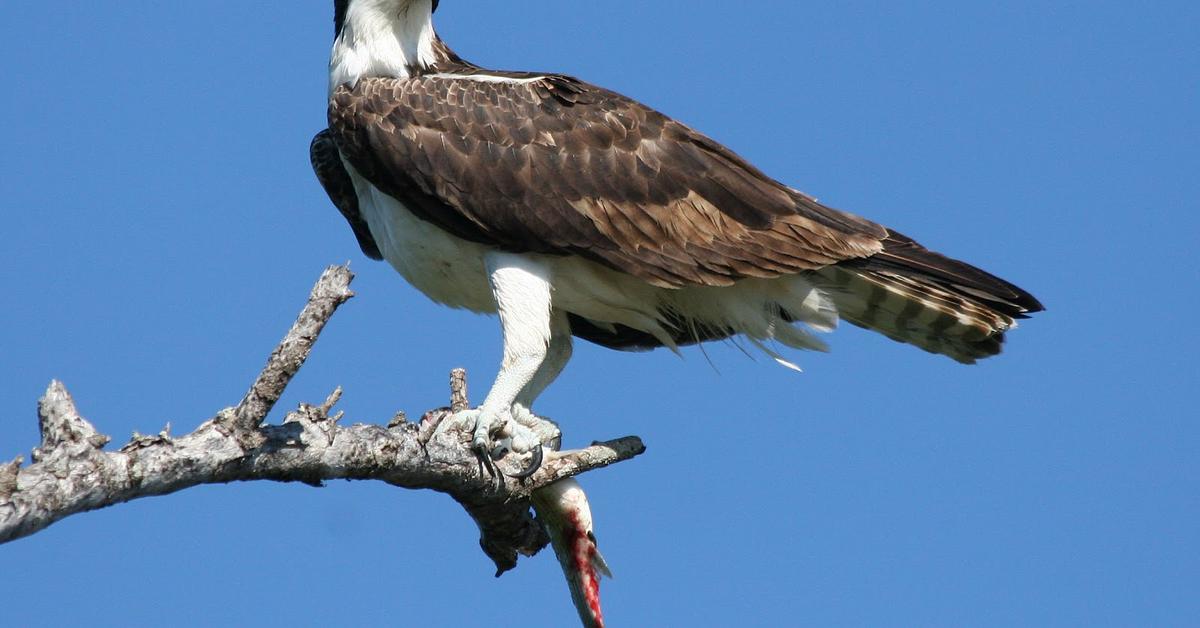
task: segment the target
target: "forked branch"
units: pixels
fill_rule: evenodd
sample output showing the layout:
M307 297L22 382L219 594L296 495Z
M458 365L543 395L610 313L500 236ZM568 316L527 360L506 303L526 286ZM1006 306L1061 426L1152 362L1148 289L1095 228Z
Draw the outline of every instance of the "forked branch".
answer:
M320 405L301 404L278 425L262 425L269 412L306 359L319 334L338 307L354 295L348 288L353 276L346 266L328 268L314 287L305 308L238 405L222 410L185 436L172 436L167 429L152 437L138 434L117 451L104 451L109 439L83 418L63 383L53 381L37 406L43 442L32 453L33 463L23 467L21 458L0 466L0 543L30 535L67 516L147 496L169 494L195 485L257 480L301 482L316 486L333 479L380 480L402 488L437 490L448 494L465 507L481 528L481 545L498 567L498 574L514 567L519 554L532 555L547 544L546 533L532 515L528 499L532 492L557 480L632 458L645 450L638 437L626 437L574 451L550 452L540 470L523 482L488 477L469 448L469 435L453 429L436 432L430 428L452 410L448 407L428 411L416 424L399 416L387 425L339 425L342 413L331 413L342 392L339 387ZM457 371L451 375L452 408L467 406L465 373ZM512 472L522 467L523 460L499 461Z

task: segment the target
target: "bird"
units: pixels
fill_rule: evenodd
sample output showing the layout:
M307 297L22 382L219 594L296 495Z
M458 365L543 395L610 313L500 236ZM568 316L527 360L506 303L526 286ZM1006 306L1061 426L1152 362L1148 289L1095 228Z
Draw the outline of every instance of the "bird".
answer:
M618 350L668 349L738 337L783 365L796 368L777 346L827 351L820 336L843 321L968 365L999 353L1007 331L1044 306L1028 292L988 272L928 249L899 231L827 205L767 175L738 154L691 127L622 94L561 73L488 69L461 58L438 35L432 22L439 0L334 0L335 39L330 53L327 128L314 137L309 152L318 180L350 226L365 256L386 262L435 303L499 316L504 348L499 371L481 406L456 414L457 424L471 434L471 446L494 475L493 461L511 453L531 460L514 478L535 472L555 428L532 411L534 401L555 379L571 357L573 337Z
M462 59L437 35L432 22L439 0L334 0L335 39L329 62L328 127L312 140L310 154L316 175L351 227L365 256L388 261L407 281L437 303L499 316L504 344L501 368L482 406L464 412L479 453L540 451L533 401L554 380L571 356L573 336L620 351L671 348L739 336L785 365L792 365L770 341L801 349L828 349L814 333L832 331L839 319L968 364L999 353L1007 330L1044 306L1028 292L985 271L930 250L900 232L825 204L772 178L720 143L633 99L567 75L548 72L490 70Z

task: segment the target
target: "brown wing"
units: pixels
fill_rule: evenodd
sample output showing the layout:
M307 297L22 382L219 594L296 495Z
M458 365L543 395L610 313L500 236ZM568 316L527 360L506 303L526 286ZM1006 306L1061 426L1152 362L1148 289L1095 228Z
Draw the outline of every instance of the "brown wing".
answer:
M728 285L740 278L781 276L881 252L888 231L879 225L828 207L771 179L726 148L672 119L618 94L562 76L499 82L430 75L409 79L373 78L336 90L329 109L330 130L340 151L361 175L423 218L460 237L513 251L580 255L659 286Z
M327 129L318 133L313 139L310 145L310 159L314 172L330 199L349 223L364 254L371 259L379 260L383 259L377 244L370 233L368 226L360 213L357 195L352 181L343 164L336 145Z

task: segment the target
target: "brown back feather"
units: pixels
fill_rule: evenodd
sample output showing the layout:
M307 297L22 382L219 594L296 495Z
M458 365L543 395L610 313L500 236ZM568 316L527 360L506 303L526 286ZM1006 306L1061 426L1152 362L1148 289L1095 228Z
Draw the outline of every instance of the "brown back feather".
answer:
M478 81L425 75L412 79L370 78L336 91L330 105L330 129L342 153L369 182L399 199L421 217L462 238L513 251L580 255L660 286L727 285L746 277L775 277L820 268L839 261L869 256L881 250L886 229L826 207L770 178L721 145L651 109L615 93L559 75L524 83Z
M843 318L896 339L967 362L996 353L1012 320L1043 308L1030 293L977 268L923 248L909 237L821 203L770 178L725 147L658 112L618 94L565 76L486 71L462 62L452 69L460 74L486 73L531 81L482 81L426 74L407 79L369 78L336 89L329 106L330 134L338 149L362 176L422 218L459 237L514 252L578 255L661 287L727 286L741 279L807 275L832 294ZM660 343L645 332L572 319L574 334L614 348L647 348ZM681 340L722 338L735 330L688 331L692 321L680 321Z

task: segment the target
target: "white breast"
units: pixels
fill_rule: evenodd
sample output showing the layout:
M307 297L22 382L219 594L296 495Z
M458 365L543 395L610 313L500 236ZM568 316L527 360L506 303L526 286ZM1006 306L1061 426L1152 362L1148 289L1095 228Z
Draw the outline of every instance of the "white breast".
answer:
M464 308L477 312L495 313L496 309L487 278L483 258L487 249L481 245L458 238L417 217L398 200L385 194L361 177L350 165L346 164L358 194L361 212L384 258L411 284L434 301L456 308Z

